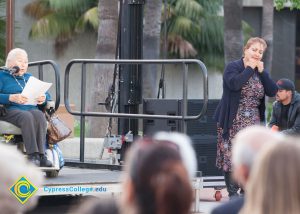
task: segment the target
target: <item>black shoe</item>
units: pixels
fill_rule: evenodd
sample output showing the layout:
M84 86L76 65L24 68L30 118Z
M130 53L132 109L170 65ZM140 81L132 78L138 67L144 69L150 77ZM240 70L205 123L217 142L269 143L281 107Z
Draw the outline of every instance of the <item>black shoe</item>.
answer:
M51 162L48 160L47 161L47 157L44 155L40 155L40 167L52 167L53 166Z
M40 165L40 161L38 155L39 154L32 153L34 154L29 154L28 157L29 162L30 162L39 167Z

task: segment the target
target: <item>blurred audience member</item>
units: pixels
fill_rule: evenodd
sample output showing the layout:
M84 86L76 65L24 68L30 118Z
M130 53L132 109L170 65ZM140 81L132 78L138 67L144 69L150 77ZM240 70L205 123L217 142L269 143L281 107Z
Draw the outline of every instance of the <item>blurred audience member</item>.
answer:
M25 159L24 155L19 152L14 146L2 144L0 142L0 173L1 171L0 180L0 214L18 214L23 213L28 210L34 207L37 203L37 196L33 194L24 204L21 204L15 196L10 192L10 188L23 176L33 185L37 188L40 187L43 181L43 175L41 171ZM22 185L18 188L25 190Z
M278 134L273 132L269 129L265 127L261 126L255 125L246 128L237 133L233 141L233 152L232 156L233 170L233 174L235 181L239 183L242 188L245 188L247 182L254 162L260 150L264 147L269 144L273 144L279 141L282 137ZM229 201L213 209L212 214L237 214L240 210L244 203L244 197L242 196Z
M293 139L285 140L282 143L268 146L266 149L263 149L255 163L248 182L246 196L247 199L244 206L241 211L241 214L293 214L300 213L300 166L300 144L299 140Z
M155 139L143 139L135 143L132 148L127 157L127 166L122 196L122 207L119 211L123 214L186 214L190 213L193 195L189 174L194 174L196 169L195 154L191 147L188 138L181 134L174 134L160 133L160 138L158 134ZM174 136L179 137L182 141L175 140ZM192 155L190 165L186 165ZM183 153L185 157L181 156Z
M194 178L197 168L197 163L196 154L194 148L192 147L192 143L190 138L186 135L179 133L175 132L169 133L171 132L159 132L154 136L155 142L165 141L169 141L172 142L178 146L180 155L184 165L187 170L189 175L191 179Z

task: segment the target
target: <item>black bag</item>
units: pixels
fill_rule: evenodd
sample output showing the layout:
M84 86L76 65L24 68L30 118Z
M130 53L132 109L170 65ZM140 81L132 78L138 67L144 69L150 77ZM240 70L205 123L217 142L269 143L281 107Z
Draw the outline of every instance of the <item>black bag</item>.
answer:
M48 143L52 144L56 144L56 143L61 141L70 136L72 132L70 128L66 126L66 124L54 113L50 115L46 112L45 114L48 122L47 133L48 139Z

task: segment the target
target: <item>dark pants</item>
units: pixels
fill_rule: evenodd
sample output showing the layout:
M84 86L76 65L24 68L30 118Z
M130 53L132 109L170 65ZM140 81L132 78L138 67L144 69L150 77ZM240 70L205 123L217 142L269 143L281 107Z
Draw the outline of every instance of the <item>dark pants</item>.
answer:
M45 145L47 129L47 122L43 112L39 110L32 110L28 111L20 110L8 110L6 115L0 118L0 119L11 123L20 128L22 133L22 137L25 145L26 153L31 154L35 153L44 154L45 152Z
M235 182L233 180L231 174L231 172L224 172L224 177L227 190L229 194L229 198L230 197L238 196L239 185Z

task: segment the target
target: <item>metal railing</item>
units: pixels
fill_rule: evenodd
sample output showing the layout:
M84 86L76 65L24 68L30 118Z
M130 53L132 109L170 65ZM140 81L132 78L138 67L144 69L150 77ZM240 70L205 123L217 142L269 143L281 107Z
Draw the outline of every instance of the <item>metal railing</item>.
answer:
M44 74L44 65L51 65L53 69L55 77L55 91L56 95L55 104L55 110L57 110L59 106L60 102L60 74L58 66L54 61L50 60L45 60L41 61L37 61L31 62L27 65L30 67L37 67L38 69L38 78L41 80L43 80Z
M139 119L166 119L181 120L183 125L183 132L186 133L186 122L190 120L196 120L201 118L205 113L207 108L208 96L208 79L206 66L200 60L192 59L181 59L159 60L134 60L92 59L73 59L68 63L65 71L64 88L64 101L67 111L71 114L76 116L80 116L80 161L84 163L84 152L85 118L86 116L99 117L114 117L118 118ZM117 65L124 64L136 65L147 64L182 64L183 68L182 72L183 72L182 111L182 116L143 114L117 113L101 112L89 112L85 111L86 91L86 74L87 70L86 68L87 64L113 64ZM199 110L199 114L190 116L187 115L187 95L188 66L191 64L196 64L199 68L203 75L203 98L204 102L201 110ZM69 95L69 79L72 66L76 64L81 64L81 104L80 111L73 111L70 106Z

